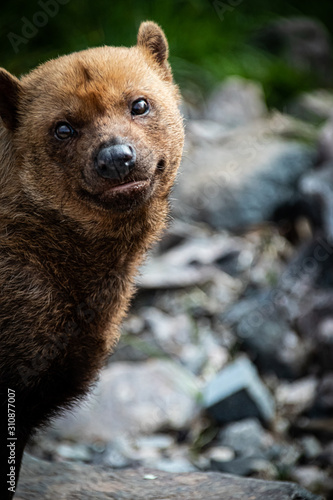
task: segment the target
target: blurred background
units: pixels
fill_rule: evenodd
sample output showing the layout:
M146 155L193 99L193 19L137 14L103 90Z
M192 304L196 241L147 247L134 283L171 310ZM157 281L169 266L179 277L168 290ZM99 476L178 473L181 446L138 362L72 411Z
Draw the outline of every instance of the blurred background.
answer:
M130 45L135 43L137 29L142 20L151 19L161 24L169 39L172 65L176 79L185 93L196 99L196 92L207 92L226 76L235 74L262 82L268 105L283 106L286 100L303 90L308 90L317 86L332 84L332 61L323 59L324 53L317 53L319 44L325 44L325 34L333 28L333 6L329 1L317 2L295 0L291 2L276 0L273 7L263 0L225 0L194 0L188 1L166 0L162 4L147 0L120 2L64 0L57 2L58 8L51 7L48 15L47 0L27 2L16 0L3 4L1 13L2 41L0 49L1 64L9 70L17 74L23 73L49 58L70 52L104 44L115 45ZM319 24L316 30L306 25L293 30L285 25L278 29L279 20L284 17L304 17L315 18ZM290 53L290 39L295 36L300 44L298 56ZM13 49L10 32L26 40L13 40L17 50ZM37 12L46 12L47 20Z
M271 3L260 0L184 0L108 2L104 0L41 0L28 2L16 0L2 4L1 21L0 65L18 76L52 57L98 45L134 45L140 22L149 19L158 22L164 29L170 45L170 62L183 96L182 108L187 132L184 157L172 199L172 222L157 248L153 250L138 280L138 291L122 330L122 339L89 400L74 414L66 415L32 442L29 449L34 456L55 462L70 461L101 464L114 468L142 465L172 472L204 471L211 470L271 480L291 480L333 500L333 72L332 57L333 3L328 1L280 0Z

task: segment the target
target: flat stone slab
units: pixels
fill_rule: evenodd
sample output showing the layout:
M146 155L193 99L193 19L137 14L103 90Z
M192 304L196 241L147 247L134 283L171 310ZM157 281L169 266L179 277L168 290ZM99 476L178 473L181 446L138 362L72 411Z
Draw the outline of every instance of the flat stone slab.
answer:
M34 459L30 455L25 455L18 489L14 500L111 500L165 500L169 499L182 500L289 500L324 500L319 497L310 493L293 483L262 481L260 480L239 478L235 476L211 472L206 473L198 472L178 474L174 474L142 468L135 469L111 470L109 468L67 463L51 463Z
M224 423L244 418L257 417L269 423L274 417L274 402L272 397L260 378L255 367L246 357L240 358L224 368L208 383L203 392L203 407L219 422Z
M120 436L135 436L144 434L155 433L163 428L181 429L188 426L199 410L196 400L199 389L195 376L179 364L169 360L155 359L143 362L122 362L112 363L101 371L99 381L86 399L73 410L67 412L52 423L57 435L64 439L68 439L80 442L85 441L91 442L96 440L105 442L115 440Z

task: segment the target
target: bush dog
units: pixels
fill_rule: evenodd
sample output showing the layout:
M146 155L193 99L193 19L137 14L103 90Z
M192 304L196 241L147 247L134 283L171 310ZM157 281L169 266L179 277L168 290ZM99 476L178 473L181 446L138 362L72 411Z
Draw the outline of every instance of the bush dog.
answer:
M133 289L133 278L145 253L164 227L168 210L168 197L180 162L183 145L183 122L178 108L179 96L168 62L168 45L163 31L154 22L143 22L139 29L136 46L93 48L48 61L20 79L0 69L0 379L0 444L1 498L13 498L24 448L33 431L86 393L118 339L118 326L126 311Z

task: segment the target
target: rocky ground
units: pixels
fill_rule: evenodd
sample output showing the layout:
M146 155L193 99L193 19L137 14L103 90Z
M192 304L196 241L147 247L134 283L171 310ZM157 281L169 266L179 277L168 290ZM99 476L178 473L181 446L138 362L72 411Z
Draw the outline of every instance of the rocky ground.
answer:
M65 461L98 465L121 481L128 468L146 467L169 473L215 471L271 481L290 480L329 500L333 499L333 119L333 94L322 90L300 96L283 113L267 110L259 85L232 77L221 85L200 110L184 105L187 133L184 161L172 199L173 218L167 232L142 269L138 282L138 292L123 328L121 341L93 393L80 407L56 421L53 427L36 436L30 446L32 455L60 464ZM219 498L206 494L195 497L193 492L176 498ZM250 498L249 491L244 489L241 498ZM279 499L284 498L282 483Z
M247 479L240 479L235 476L211 472L170 473L142 468L131 468L116 470L106 466L90 466L77 464L42 462L26 455L19 487L14 500L52 500L56 499L77 500L119 500L123 499L130 500L203 500L237 500L241 499L272 500L319 500L318 496L313 495L306 490L293 483Z

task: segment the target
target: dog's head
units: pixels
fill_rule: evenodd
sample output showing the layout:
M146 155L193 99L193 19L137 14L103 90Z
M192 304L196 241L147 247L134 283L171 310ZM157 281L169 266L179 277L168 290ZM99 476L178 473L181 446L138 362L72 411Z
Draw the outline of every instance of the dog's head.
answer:
M93 219L121 213L129 213L156 197L165 199L173 183L180 161L183 144L183 123L178 109L179 95L177 86L173 83L171 71L168 63L168 45L163 32L154 22L144 22L140 27L136 46L130 48L120 47L101 47L75 53L46 62L19 80L4 70L0 70L0 116L15 155L15 166L19 187L35 203L71 214L78 218L80 213Z

